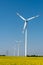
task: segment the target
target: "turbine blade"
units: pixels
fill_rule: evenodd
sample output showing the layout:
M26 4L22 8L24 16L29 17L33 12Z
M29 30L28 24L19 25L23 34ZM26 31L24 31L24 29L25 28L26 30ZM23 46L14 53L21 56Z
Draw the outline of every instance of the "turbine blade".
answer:
M39 15L35 16L32 17L27 19L27 21L31 20L37 17L39 17Z
M18 13L17 14L21 19L25 21L25 18L23 17Z
M24 31L27 25L27 22L25 22L24 25L23 29Z

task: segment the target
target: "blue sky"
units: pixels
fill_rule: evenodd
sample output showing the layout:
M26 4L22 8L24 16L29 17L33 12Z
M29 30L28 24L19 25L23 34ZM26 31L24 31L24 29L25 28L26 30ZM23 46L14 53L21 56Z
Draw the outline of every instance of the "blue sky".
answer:
M32 16L34 16L38 14L39 15L41 15L39 17L35 19L30 21L29 23L28 21L28 54L36 54L43 55L43 0L0 0L0 54L4 54L2 53L6 54L7 49L9 53L9 55L13 55L14 53L14 49L16 46L16 54L17 56L17 51L18 43L15 42L18 40L22 41L20 44L20 55L24 55L24 35L22 33L24 23L25 22L21 20L16 14L16 12L20 13L23 17L28 18Z

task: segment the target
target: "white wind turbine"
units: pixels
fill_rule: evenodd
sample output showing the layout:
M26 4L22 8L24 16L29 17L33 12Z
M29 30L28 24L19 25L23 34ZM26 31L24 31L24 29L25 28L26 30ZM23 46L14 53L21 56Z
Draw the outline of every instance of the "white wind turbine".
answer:
M19 57L20 53L20 45L21 41L18 40L18 41L15 42L18 43L18 52L17 52Z
M14 56L16 56L16 48L14 48Z
M25 32L25 57L27 54L27 25L28 21L29 21L37 17L39 17L39 15L34 16L26 19L23 17L18 13L17 14L23 21L24 19L24 23L23 32Z

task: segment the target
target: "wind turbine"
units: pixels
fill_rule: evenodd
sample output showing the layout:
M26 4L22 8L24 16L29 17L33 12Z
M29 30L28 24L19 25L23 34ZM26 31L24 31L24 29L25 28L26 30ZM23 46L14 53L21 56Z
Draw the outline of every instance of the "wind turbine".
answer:
M27 23L31 20L37 17L39 17L39 15L34 16L26 19L23 17L18 13L17 14L24 22L23 32L25 32L25 57L27 54Z
M20 45L21 41L20 42L19 40L15 42L18 43L18 57L20 54Z
M16 56L16 48L14 48L14 56Z
M8 57L8 51L7 49L6 54Z

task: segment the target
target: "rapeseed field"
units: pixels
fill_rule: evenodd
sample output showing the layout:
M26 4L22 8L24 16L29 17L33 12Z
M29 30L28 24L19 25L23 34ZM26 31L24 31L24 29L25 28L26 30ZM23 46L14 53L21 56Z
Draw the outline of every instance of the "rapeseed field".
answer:
M43 57L20 57L8 56L4 56L6 57L2 56L0 58L0 65L43 65Z

